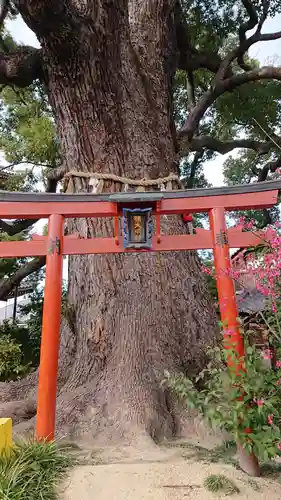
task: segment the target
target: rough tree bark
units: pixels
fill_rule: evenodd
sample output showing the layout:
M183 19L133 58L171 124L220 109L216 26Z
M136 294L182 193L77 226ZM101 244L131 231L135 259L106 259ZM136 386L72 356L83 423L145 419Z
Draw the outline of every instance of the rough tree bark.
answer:
M69 262L69 311L71 328L61 330L64 346L71 346L64 358L62 381L58 401L57 427L60 434L84 434L103 439L118 439L125 435L130 438L145 433L156 439L181 434L181 420L172 399L159 384L164 370L191 372L204 364L204 346L216 336L216 319L197 256L193 251L179 254L96 256L72 257ZM29 27L34 30L41 42L44 78L55 117L65 163L67 170L110 172L138 179L164 176L178 169L175 162L176 144L172 118L172 83L177 61L177 52L174 21L175 1L169 0L127 0L73 1L20 0L15 2ZM85 236L98 236L113 233L109 221L73 220L68 225L70 230ZM185 232L181 220L170 218L163 221L166 233ZM75 191L87 191L86 182L76 180ZM107 183L105 190L119 190L120 186Z

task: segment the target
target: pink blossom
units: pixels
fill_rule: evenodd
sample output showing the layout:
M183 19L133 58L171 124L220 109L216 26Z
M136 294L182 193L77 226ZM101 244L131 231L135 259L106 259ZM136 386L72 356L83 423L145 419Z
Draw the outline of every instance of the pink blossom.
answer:
M245 222L245 217L243 216L244 217L240 217L238 223L241 227L242 225L242 228L244 228Z
M277 447L281 452L281 443L279 443L278 442Z
M266 350L262 351L263 358L266 359L272 359L272 353L270 349L264 349Z
M276 368L281 368L281 361L277 361L276 364Z
M255 224L254 220L249 220L248 222L247 220L246 227L248 229L253 229Z
M236 329L234 328L225 328L223 331L224 335L228 336L232 336L234 333L235 335Z
M202 271L207 274L211 276L213 276L213 270L210 268L203 266L202 267Z
M242 229L246 229L250 230L254 228L255 224L255 221L253 219L249 220L248 220L243 216L244 217L240 217L239 219L236 227L241 227Z
M268 418L268 423L271 425L273 425L273 415L269 415Z
M258 407L262 407L264 404L264 400L261 399L256 401Z

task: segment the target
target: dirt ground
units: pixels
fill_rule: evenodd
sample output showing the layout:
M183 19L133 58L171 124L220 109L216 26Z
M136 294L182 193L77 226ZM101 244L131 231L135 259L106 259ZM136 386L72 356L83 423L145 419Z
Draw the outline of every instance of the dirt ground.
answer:
M70 473L61 490L61 500L182 500L190 499L209 500L216 498L227 498L229 494L222 492L215 493L208 491L204 485L204 480L211 474L222 474L232 481L239 492L230 494L232 499L281 500L281 469L280 464L266 464L262 478L250 478L237 468L234 448L230 448L226 446L217 446L210 450L202 446L186 443L168 443L164 446L148 446L143 452L143 448L109 448L101 450L88 450L81 448L78 454L79 463Z

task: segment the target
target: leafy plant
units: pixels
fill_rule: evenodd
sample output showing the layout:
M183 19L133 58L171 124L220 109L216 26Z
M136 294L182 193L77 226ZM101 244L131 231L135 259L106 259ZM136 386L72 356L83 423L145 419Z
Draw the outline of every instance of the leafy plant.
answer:
M21 376L27 372L29 368L28 364L23 364L22 360L22 356L21 345L17 343L8 335L0 335L0 380L5 381L15 379Z
M26 331L27 329L26 342L21 344L23 344L23 348L28 351L29 355L31 356L32 364L36 367L39 363L40 356L41 334L42 324L43 302L43 289L37 289L29 296L29 302L19 307L21 314L25 315L27 318L25 325Z
M6 320L0 326L0 379L4 381L19 378L24 375L33 368L38 367L40 356L41 333L42 319L43 297L43 292L36 290L29 296L30 300L25 306L17 305L22 314L28 316L23 325L21 321L16 321Z
M0 358L2 356L0 363L0 380L8 380L23 376L30 370L39 366L40 354L43 303L43 288L37 288L29 296L29 302L24 305L19 305L18 308L22 314L27 317L23 325L20 321L12 321L6 320L0 326ZM69 306L66 299L67 293L67 289L64 283L62 295L62 313L67 319L71 326L73 319L74 311L73 307Z
M19 322L14 322L9 320L5 320L0 326L0 336L5 338L6 337L10 338L16 345L20 346L21 358L23 364L30 364L30 366L36 367L39 361L40 343L41 332L40 329L33 331L32 326L32 318L27 320L26 324L22 324Z
M59 482L63 477L72 461L66 450L62 450L54 442L36 442L30 441L16 444L9 455L4 455L0 456L0 498L4 500L56 500L58 497L56 490Z
M209 292L211 296L215 303L216 305L218 302L218 295L216 281L215 274L214 276L213 263L212 256L209 254L202 256L203 265L203 270L206 275L206 279Z
M239 490L235 483L229 479L224 475L220 474L216 474L218 475L208 475L204 481L204 486L208 491L215 492L222 492L226 494L226 495L230 495L235 493L239 493Z
M211 360L205 369L193 380L188 378L181 374L172 375L167 372L165 374L165 382L170 389L191 408L197 408L208 421L212 427L220 428L232 434L235 440L241 442L248 453L252 452L261 459L268 460L280 454L281 446L281 419L280 415L281 399L281 365L278 361L276 370L269 370L265 364L261 352L249 344L248 339L245 338L246 357L242 360L237 358L229 345L210 349L209 354ZM228 369L227 362L230 358L232 362L232 367ZM197 389L199 381L202 387Z

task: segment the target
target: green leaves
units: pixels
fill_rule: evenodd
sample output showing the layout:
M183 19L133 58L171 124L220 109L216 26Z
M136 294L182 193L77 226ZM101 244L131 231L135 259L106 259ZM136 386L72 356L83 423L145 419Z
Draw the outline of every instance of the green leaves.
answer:
M246 84L237 88L233 92L224 94L216 101L216 108L217 118L221 123L222 128L230 123L233 123L233 131L247 132L251 138L254 136L261 139L266 140L266 138L258 126L256 122L271 133L278 124L278 120L280 115L280 99L281 83L273 81L262 81Z
M216 427L232 433L233 437L241 443L249 453L253 451L256 455L265 460L272 458L279 454L278 444L281 439L281 418L280 414L281 400L281 389L278 383L281 377L281 370L268 370L264 364L260 352L254 347L249 345L245 338L247 356L245 358L245 370L237 377L235 369L229 369L223 360L229 356L229 350L220 349L219 353L217 348L209 351L211 360L207 366L193 381L182 374L165 376L165 385L191 408L196 408L208 421L212 427Z
M0 337L0 381L5 381L14 379L18 378L23 375L28 371L29 366L22 363L22 357L21 346L13 340L11 336L3 334Z
M35 84L20 92L20 94L15 94L13 90L8 88L1 92L4 105L0 111L0 147L5 153L6 160L13 163L28 162L36 164L56 166L60 162L59 146L51 110L48 104L47 97L42 87Z
M194 106L194 102L189 102L189 95L193 93L195 105L214 88L214 73L221 57L222 58L239 45L239 26L247 21L249 16L243 5L231 0L219 0L213 1L193 0L189 2L183 2L182 6L186 23L185 27L186 31L185 37L190 47L190 58L200 54L212 61L211 71L201 67L194 70L191 74L182 69L177 72L174 87L174 116L177 127L181 127ZM241 138L252 139L264 142L268 140L268 134L272 136L279 133L279 127L281 111L280 102L280 95L281 83L271 80L247 83L221 95L205 113L199 126L198 135L211 136L223 142ZM257 176L254 172L254 167L262 167L269 161L275 160L280 153L273 143L268 154L258 154L249 150L235 150L235 153L225 166L224 172L226 184L246 183L257 180ZM280 3L271 0L269 14L273 16L281 10ZM193 161L194 155L186 149L186 175L189 176L189 167ZM264 8L262 0L255 0L254 4L259 20ZM245 59L252 68L259 68L259 62L245 54ZM203 162L215 157L215 153L204 148ZM230 71L235 75L240 74L242 70L235 60ZM196 166L196 181L202 182L202 176L201 163ZM279 67L279 62L274 63ZM193 92L189 92L192 86Z
M43 441L32 442L34 441L24 442L25 441L15 444L10 454L0 456L0 497L4 500L58 500L58 488L59 484L64 477L68 467L74 462L72 457L67 449L59 449L56 443L52 442L48 443Z

